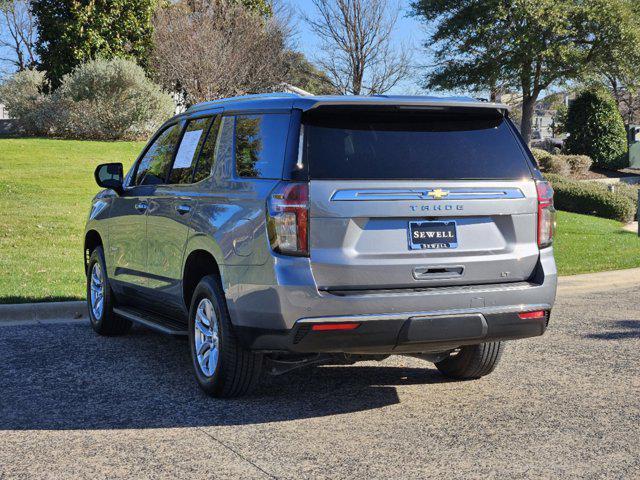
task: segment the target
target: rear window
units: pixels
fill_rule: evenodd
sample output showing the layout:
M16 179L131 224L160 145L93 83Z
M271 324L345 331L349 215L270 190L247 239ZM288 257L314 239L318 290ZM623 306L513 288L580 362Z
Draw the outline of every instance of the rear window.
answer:
M495 112L481 113L467 111L458 113L410 112L349 112L344 110L339 112L310 114L304 120L304 148L303 163L311 179L517 179L531 176L530 162L518 139L505 118Z

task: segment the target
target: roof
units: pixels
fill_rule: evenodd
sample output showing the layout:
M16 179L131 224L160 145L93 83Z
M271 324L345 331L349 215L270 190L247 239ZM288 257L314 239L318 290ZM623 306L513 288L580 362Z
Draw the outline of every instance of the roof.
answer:
M267 93L269 94L248 95L200 103L190 107L186 112L189 113L217 108L224 108L225 110L280 109L298 108L305 111L327 105L380 106L398 106L430 108L434 109L455 107L478 108L506 111L510 108L504 104L486 102L469 97L406 96L377 95L367 96L323 96L303 95L292 93Z

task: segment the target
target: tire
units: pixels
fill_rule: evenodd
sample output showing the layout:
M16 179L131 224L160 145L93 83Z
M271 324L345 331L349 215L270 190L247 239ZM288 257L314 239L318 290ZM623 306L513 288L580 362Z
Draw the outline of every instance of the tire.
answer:
M249 394L259 381L262 367L262 355L254 353L242 347L235 334L231 323L224 294L218 278L212 274L204 277L195 288L191 303L189 317L189 339L192 361L196 378L201 388L208 394L215 397L226 398ZM199 359L197 350L203 352ZM217 349L211 346L217 345Z
M481 344L461 347L457 353L435 363L436 366L441 373L448 377L456 379L476 379L489 374L495 369L501 357L504 347L504 342L492 342Z
M102 247L98 246L91 253L89 260L87 271L87 281L86 285L87 293L87 304L92 328L100 335L111 336L124 334L130 329L131 325L130 321L114 314L113 310L114 304L114 296L110 286L106 271L106 266ZM99 288L100 288L102 296L102 307L97 309L98 303L96 300L97 296L92 296L92 284L98 290L98 284L94 282L94 276L100 275L102 281Z

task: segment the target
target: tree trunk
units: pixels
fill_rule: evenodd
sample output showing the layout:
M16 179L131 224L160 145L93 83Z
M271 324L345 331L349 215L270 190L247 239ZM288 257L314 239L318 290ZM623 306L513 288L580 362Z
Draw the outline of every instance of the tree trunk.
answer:
M535 106L537 98L534 96L523 96L522 107L522 115L520 132L525 142L529 145L531 140L532 130L532 122L534 111Z

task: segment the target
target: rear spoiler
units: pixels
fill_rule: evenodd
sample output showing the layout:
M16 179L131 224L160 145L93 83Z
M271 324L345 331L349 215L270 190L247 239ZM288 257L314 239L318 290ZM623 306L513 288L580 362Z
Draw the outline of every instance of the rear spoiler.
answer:
M509 112L510 108L507 104L479 101L471 98L461 97L440 98L436 97L379 97L375 96L367 97L323 97L300 98L294 101L294 107L306 111L317 109L323 107L379 107L397 110L427 110L434 111L454 109L478 109L498 111L504 115Z

